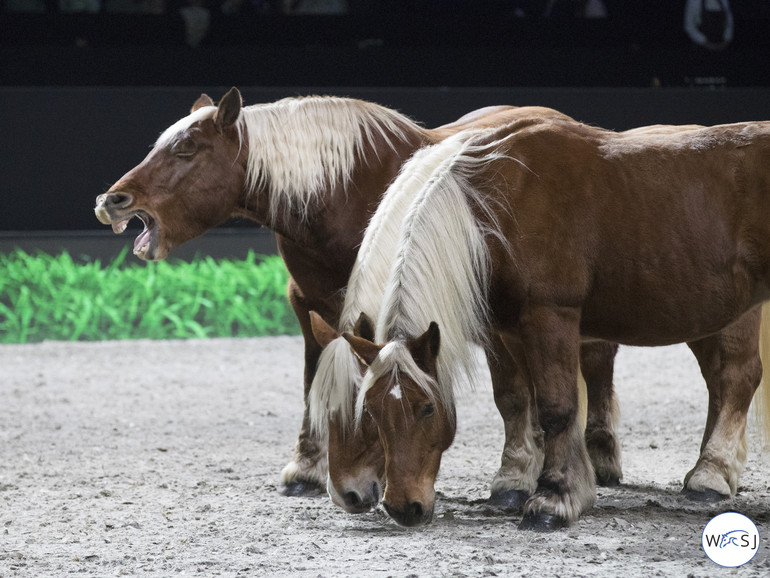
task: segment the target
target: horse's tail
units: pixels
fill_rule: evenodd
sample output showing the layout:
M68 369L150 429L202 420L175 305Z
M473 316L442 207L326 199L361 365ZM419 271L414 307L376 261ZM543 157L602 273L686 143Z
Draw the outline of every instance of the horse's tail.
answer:
M770 304L763 304L760 329L760 355L762 362L762 379L759 387L754 396L755 414L763 445L767 444L770 440Z
M581 370L580 365L578 365L578 420L581 426L582 431L585 431L587 423L587 407L588 403L587 394L587 387L586 382Z

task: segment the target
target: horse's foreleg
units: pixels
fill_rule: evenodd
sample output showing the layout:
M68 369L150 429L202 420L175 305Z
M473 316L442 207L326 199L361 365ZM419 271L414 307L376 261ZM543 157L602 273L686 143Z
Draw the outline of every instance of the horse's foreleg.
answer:
M505 439L500 468L492 481L491 488L490 505L510 509L520 509L537 487L537 479L542 468L543 456L542 430L538 424L525 367L518 368L499 337L495 335L491 339L490 348L486 353L492 380L495 402L504 423Z
M309 309L296 283L290 278L288 290L290 302L297 316L304 338L305 351L304 362L304 410L302 423L292 460L282 469L280 492L287 496L310 496L317 495L325 491L327 475L327 440L319 438L313 434L310 426L307 399L322 349L313 336L310 322Z
M503 340L520 366L526 365L534 389L539 422L544 433L544 460L536 491L525 504L524 516L519 528L540 531L551 531L569 524L577 519L582 512L592 507L595 500L594 472L587 452L578 414L577 378L579 347L579 310L570 308L531 307L521 315L519 334L503 333Z
M614 360L618 350L618 344L603 342L592 342L583 344L580 351L580 366L586 383L588 403L585 436L587 450L595 471L596 480L599 485L611 487L619 484L622 474L620 447L615 431L615 425L618 419L619 411L613 388Z
M745 463L747 451L745 433L747 414L753 395L761 380L762 370L759 349L760 308L756 308L745 315L736 322L719 333L704 339L688 344L699 364L707 385L709 394L708 416L699 458L695 466L685 477L684 493L693 499L711 501L728 498L736 493L738 481Z

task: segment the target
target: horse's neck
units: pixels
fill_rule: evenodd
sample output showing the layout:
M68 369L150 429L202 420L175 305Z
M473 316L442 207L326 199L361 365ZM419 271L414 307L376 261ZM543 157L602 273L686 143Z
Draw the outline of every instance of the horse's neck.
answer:
M242 204L244 208L242 216L257 222L296 244L312 246L321 251L328 247L343 249L349 245L358 246L369 218L377 206L384 192L397 175L401 166L426 140L423 132L408 134L406 139L394 140L389 143L378 142L363 148L351 170L344 176L336 178L328 177L314 191L306 191L299 195L283 195L283 202L277 205L273 196L274 192L263 186L254 186L244 192Z
M425 132L405 117L375 104L348 99L314 97L303 99L289 99L268 105L251 107L243 111L241 121L248 148L246 168L247 186L252 195L259 195L258 205L267 212L259 217L262 223L273 228L280 226L280 220L292 219L292 215L303 221L310 220L313 211L319 210L341 186L350 195L352 181L356 175L382 164L381 158L402 147L403 142L423 138Z

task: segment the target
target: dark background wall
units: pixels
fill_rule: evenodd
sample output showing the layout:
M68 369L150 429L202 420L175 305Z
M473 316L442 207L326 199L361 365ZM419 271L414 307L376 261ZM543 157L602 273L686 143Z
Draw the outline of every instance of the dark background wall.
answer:
M388 2L350 2L353 10L345 16L292 16L251 13L225 17L211 2L212 23L208 34L199 47L186 46L181 18L173 8L162 15L0 13L0 241L86 231L90 235L110 232L93 218L93 198L142 159L159 133L187 112L194 99L204 90L217 100L230 85L240 86L247 104L312 93L357 97L394 107L428 126L446 123L475 108L495 104L538 105L554 107L582 121L617 130L653 123L690 123L709 124L770 118L770 2L734 0L736 38L726 50L715 52L693 46L682 30L683 2L660 0L608 2L609 18L596 21L570 18L513 18L509 1Z
M228 87L164 88L140 87L92 87L70 88L40 87L0 88L0 158L4 159L0 179L1 196L0 231L18 231L104 229L93 217L93 199L128 170L141 161L161 131L185 114L202 90L217 100ZM652 123L709 124L770 118L770 88L742 88L711 90L676 88L647 89L631 88L358 88L346 87L270 88L241 86L246 104L270 101L297 94L324 93L362 98L393 107L430 126L446 123L475 108L494 104L541 105L553 107L582 121L619 130Z

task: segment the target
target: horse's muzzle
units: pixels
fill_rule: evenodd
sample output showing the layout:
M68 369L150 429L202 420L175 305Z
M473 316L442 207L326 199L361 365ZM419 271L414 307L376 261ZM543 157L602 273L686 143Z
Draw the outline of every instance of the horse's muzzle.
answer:
M394 507L383 501L383 506L390 517L402 526L411 527L423 525L430 523L433 517L433 508L427 509L419 502L408 502L403 509Z
M134 200L130 194L119 192L107 192L97 197L94 211L97 218L102 224L112 224L115 220L120 218L115 214L131 206Z
M344 508L347 512L354 514L365 513L370 511L378 505L380 497L379 486L375 481L371 486L368 492L360 493L353 489L346 491L343 496Z

